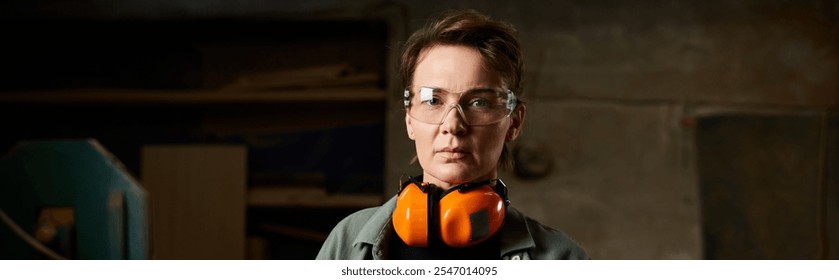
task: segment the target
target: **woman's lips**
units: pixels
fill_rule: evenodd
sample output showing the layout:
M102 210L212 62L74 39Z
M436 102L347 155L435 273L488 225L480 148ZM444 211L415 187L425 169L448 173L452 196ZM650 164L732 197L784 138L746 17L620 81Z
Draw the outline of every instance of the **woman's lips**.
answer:
M465 157L469 154L468 153L459 148L450 148L446 147L448 148L439 149L436 153L438 155L444 158L453 160L460 159Z

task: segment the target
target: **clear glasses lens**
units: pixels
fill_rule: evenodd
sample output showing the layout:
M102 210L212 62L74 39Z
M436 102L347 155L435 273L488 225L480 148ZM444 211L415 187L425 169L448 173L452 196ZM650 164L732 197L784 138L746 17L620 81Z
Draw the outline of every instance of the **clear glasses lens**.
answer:
M413 118L422 122L433 124L442 124L445 117L454 109L464 120L468 125L483 125L495 123L510 115L516 104L515 95L511 91L497 88L476 88L461 92L450 92L443 89L421 86L411 86L406 89L404 93L406 107L409 115Z

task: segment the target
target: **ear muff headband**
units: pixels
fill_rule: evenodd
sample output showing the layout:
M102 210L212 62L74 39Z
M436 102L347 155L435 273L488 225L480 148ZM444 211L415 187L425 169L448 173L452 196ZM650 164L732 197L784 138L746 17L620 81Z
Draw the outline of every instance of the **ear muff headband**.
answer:
M487 184L456 186L444 193L439 200L439 212L434 207L436 199L433 194L429 195L426 185L421 187L412 182L403 187L397 199L397 203L392 218L395 231L406 244L413 247L429 247L429 238L438 236L446 245L457 248L468 247L482 242L495 234L502 226L506 211L506 186L499 180L496 187L504 192L498 192Z

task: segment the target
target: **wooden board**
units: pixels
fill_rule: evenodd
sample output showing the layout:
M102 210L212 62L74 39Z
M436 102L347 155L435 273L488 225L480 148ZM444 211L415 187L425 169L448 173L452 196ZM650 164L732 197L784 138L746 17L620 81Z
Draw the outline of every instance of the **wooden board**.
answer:
M315 207L360 208L378 206L384 202L382 195L376 194L354 194L350 193L334 194L328 194L325 188L316 186L264 186L260 187L253 187L248 192L247 202L249 206L260 207Z
M161 145L143 147L141 163L143 185L148 189L150 196L151 215L152 259L245 259L245 231L246 149L240 146L226 145Z
M250 104L275 103L337 101L346 101L373 102L386 100L385 92L381 89L373 86L362 86L360 87L343 87L294 90L262 91L245 91L241 92L229 91L201 90L143 90L121 89L84 89L41 91L20 91L0 94L0 103L41 103L72 104L108 104L161 105L218 104Z

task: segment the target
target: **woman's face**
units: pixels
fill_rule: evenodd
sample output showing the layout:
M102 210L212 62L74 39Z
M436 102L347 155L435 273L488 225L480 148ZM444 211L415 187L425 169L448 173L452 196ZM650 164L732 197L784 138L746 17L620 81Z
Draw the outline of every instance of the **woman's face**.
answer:
M445 189L457 184L497 178L497 168L500 155L504 144L515 139L520 131L525 111L525 106L521 105L510 117L505 117L499 122L487 125L469 125L465 123L457 108L450 110L440 125L421 122L406 115L405 121L409 138L415 141L417 156L424 173L423 180ZM437 45L427 49L421 54L413 76L412 85L437 88L456 93L478 88L506 88L500 75L485 69L483 59L478 51L470 47L455 45Z

